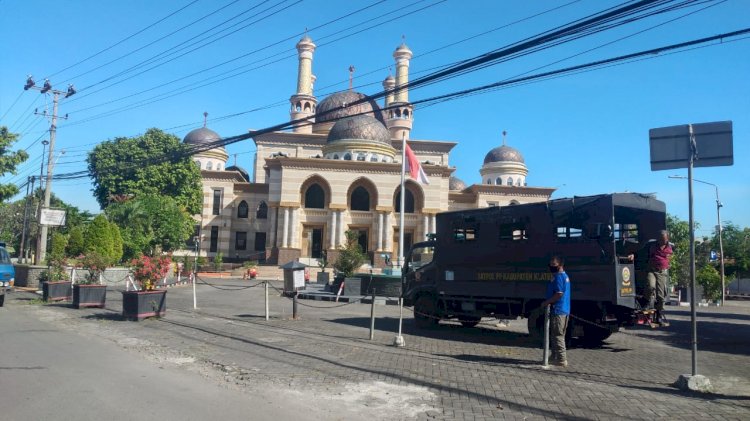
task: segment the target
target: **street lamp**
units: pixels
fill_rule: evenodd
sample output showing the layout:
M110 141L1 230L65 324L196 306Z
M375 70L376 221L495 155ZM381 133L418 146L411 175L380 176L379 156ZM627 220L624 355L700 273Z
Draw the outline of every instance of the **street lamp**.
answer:
M714 187L716 196L717 218L717 227L719 240L719 244L721 285L721 305L725 305L725 277L724 256L723 251L722 226L720 214L720 210L723 205L720 200L718 185L712 183L696 179L693 179L693 181L712 186ZM688 179L685 176L671 175L667 178L676 179Z

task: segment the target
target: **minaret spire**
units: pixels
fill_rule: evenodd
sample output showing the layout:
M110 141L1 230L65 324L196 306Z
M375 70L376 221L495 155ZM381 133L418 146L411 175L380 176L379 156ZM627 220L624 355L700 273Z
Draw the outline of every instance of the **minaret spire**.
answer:
M349 89L350 91L353 90L353 76L355 71L355 67L352 65L350 65L348 69L349 71Z
M203 111L205 112L203 114L204 118L203 127L205 128L207 125L207 120L208 112Z
M507 131L504 130L502 133L503 136L502 141L502 145L505 146L506 146L506 141Z

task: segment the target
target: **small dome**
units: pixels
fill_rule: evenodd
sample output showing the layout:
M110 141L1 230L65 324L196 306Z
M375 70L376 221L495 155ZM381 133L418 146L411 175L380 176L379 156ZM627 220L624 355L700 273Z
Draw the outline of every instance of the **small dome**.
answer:
M410 55L412 52L408 46L404 43L402 42L399 46L395 51L396 53L403 52L408 52Z
M221 138L217 133L205 127L203 127L190 131L184 138L182 142L188 144L199 145L211 143L220 140Z
M484 164L492 163L497 162L511 162L524 163L524 159L521 153L517 149L504 145L491 150L487 153L484 159Z
M234 165L231 166L228 166L224 169L227 171L236 171L240 173L247 183L250 179L249 174L244 168Z
M449 181L449 190L459 190L457 191L463 190L467 187L464 181L454 176L450 176Z
M341 91L330 95L317 105L316 112L316 118L315 123L323 123L335 121L344 117L366 113L373 116L378 120L384 124L384 121L381 110L375 101L370 99L351 107L345 106L368 97L364 94L354 91Z
M386 144L391 146L390 133L386 127L378 120L368 115L360 115L349 117L342 119L335 123L328 134L327 143L329 144L341 140L364 140L377 142Z

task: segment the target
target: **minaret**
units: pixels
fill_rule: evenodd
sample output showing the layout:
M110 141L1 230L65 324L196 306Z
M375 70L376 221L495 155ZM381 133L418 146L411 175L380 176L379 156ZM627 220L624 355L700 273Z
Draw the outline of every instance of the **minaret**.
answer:
M297 85L297 89L295 94L291 96L290 101L291 105L290 116L292 120L303 119L314 115L317 103L317 99L313 95L313 84L315 77L312 73L312 63L313 53L316 47L309 36L305 35L296 45L299 59ZM302 125L301 123L294 126L293 131L296 133L312 133L312 125L308 124ZM314 122L314 119L308 119L309 123Z
M400 139L405 135L406 139L409 139L409 135L412 128L413 116L413 106L409 103L408 94L408 80L409 60L413 57L413 53L404 42L393 53L396 65L396 80L389 83L395 83L396 91L392 98L386 98L388 108L386 123L393 139ZM383 84L387 83L388 79Z
M392 91L395 87L395 80L393 76L389 74L389 76L383 81L382 85L385 91ZM385 97L384 106L387 108L390 104L394 102L395 97L393 92L389 92Z

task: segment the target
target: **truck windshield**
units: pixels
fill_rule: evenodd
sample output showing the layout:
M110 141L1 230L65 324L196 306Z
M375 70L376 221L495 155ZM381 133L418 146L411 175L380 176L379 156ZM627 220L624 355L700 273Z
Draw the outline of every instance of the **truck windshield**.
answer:
M434 253L434 246L422 246L420 247L415 247L412 251L410 258L409 265L411 270L415 270L433 261Z
M0 248L0 264L11 264L10 256L9 255L5 249Z

